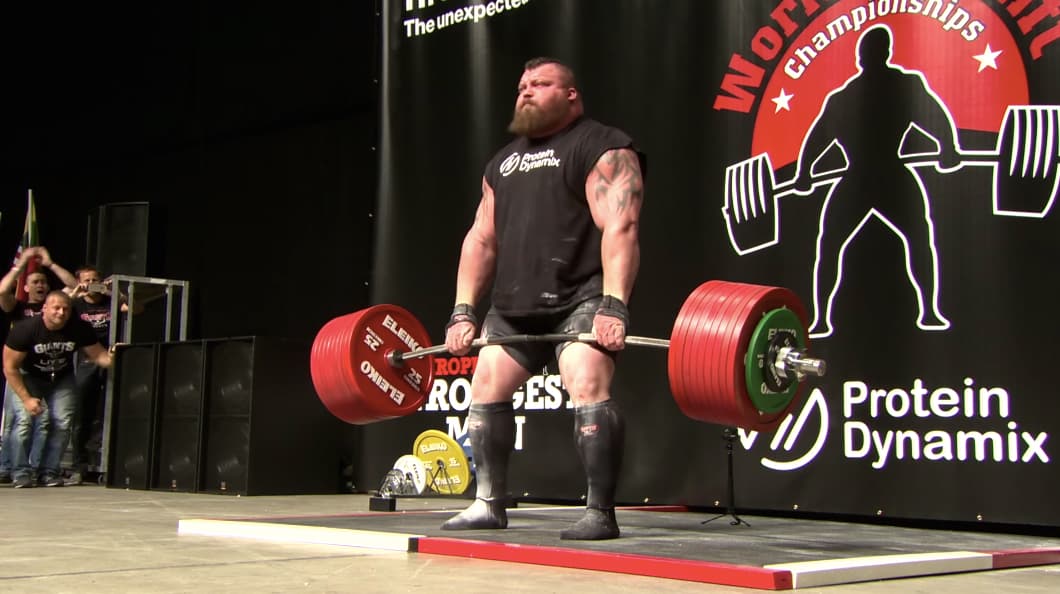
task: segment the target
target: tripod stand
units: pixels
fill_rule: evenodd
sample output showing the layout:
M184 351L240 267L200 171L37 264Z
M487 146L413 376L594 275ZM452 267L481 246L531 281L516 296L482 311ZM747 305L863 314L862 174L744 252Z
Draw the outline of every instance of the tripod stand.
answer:
M731 516L730 525L735 526L743 524L750 527L750 524L743 520L736 514L735 507L734 484L734 469L733 452L734 442L737 436L737 429L733 427L726 427L723 432L723 438L726 442L727 472L727 496L726 509L725 513L717 515L701 522L701 524L706 524L717 519L727 516Z
M439 457L435 462L435 468L428 477L428 489L432 488L439 493L441 493L440 485L444 485L450 495L454 495L453 483L444 460Z

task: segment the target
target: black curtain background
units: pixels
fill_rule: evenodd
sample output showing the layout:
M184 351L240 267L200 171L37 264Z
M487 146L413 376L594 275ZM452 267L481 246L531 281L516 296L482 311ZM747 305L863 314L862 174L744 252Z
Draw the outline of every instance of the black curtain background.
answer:
M190 339L252 335L283 337L303 346L303 356L289 362L290 373L309 375L309 349L316 332L328 319L368 305L377 179L379 15L375 3L313 0L293 6L250 3L169 2L55 6L37 3L7 3L0 10L0 75L4 90L0 147L0 258L12 258L23 232L27 188L34 190L41 240L56 260L71 271L84 262L88 214L102 204L148 201L152 218L147 275L191 282ZM340 424L344 435L343 455L349 466L358 447L356 428ZM291 406L322 407L314 393L288 394ZM150 308L137 332L147 329Z
M376 174L378 24L374 4L320 0L289 8L203 2L64 7L60 12L43 6L16 4L1 8L5 130L0 141L0 193L3 197L0 250L12 256L22 234L27 188L34 192L42 243L71 271L84 261L87 215L100 204L149 201L154 229L148 276L191 281L193 302L192 336L277 335L309 342L326 319L367 304Z

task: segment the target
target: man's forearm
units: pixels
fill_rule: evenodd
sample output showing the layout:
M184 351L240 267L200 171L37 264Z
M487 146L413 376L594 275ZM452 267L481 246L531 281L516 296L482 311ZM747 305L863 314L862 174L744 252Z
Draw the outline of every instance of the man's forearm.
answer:
M17 370L12 370L5 367L4 370L5 379L12 392L16 394L23 403L32 397L24 381L21 373Z
M490 246L480 243L469 238L464 242L461 252L461 259L458 269L455 304L466 303L476 306L492 280L496 256L495 250Z
M640 257L639 244L635 225L631 228L605 230L601 245L601 255L603 271L603 294L616 297L628 304L639 268Z
M20 262L12 266L12 267L4 276L0 281L0 295L13 295L17 282L19 276L25 268L25 264Z
M78 282L75 276L54 261L52 261L49 266L50 269L68 289L78 286Z

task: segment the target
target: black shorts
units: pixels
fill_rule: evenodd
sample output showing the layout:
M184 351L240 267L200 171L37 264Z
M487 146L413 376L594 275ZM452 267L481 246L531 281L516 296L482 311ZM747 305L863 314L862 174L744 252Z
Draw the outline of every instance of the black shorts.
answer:
M482 329L481 336L488 339L515 335L568 334L592 333L595 314L602 300L602 295L585 300L570 308L553 313L524 316L504 316L492 308L486 314ZM501 345L507 354L532 374L546 368L549 362L559 358L560 353L571 341L558 343L534 342ZM600 350L614 359L618 353L600 348Z

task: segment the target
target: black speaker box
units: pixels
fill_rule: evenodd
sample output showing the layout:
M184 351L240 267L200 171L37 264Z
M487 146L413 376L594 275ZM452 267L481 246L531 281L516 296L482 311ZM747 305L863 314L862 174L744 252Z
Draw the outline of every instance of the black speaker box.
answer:
M121 424L122 404L132 396L121 392L138 384L120 380L114 388L117 393L113 442L131 450L133 439L149 443L147 489L255 495L341 492L340 439L343 423L328 412L314 392L309 373L309 346L291 341L256 336L156 344L157 360L154 376L153 431L131 430L131 435L120 435L129 424ZM126 365L138 365L139 345L119 349L117 377L125 381ZM132 483L108 472L108 485L142 489L142 479ZM120 462L123 450L112 449L112 464Z
M86 250L86 261L97 267L104 275L119 274L134 276L147 276L151 230L150 221L150 208L148 202L127 202L101 205L90 211L88 219Z
M202 425L204 368L204 346L202 341L159 343L159 359L157 385L156 431L153 439L155 446L154 469L150 485L152 489L192 492L197 489L200 452L200 437Z
M258 337L244 337L207 341L206 401L200 491L252 495L267 494L336 493L340 491L340 433L343 423L328 412L315 393L309 371L310 347L299 342Z
M108 468L105 476L107 486L134 489L147 489L151 479L155 409L157 349L157 344L139 344L127 346L117 351L117 363L114 370L111 400L111 429L109 443Z

